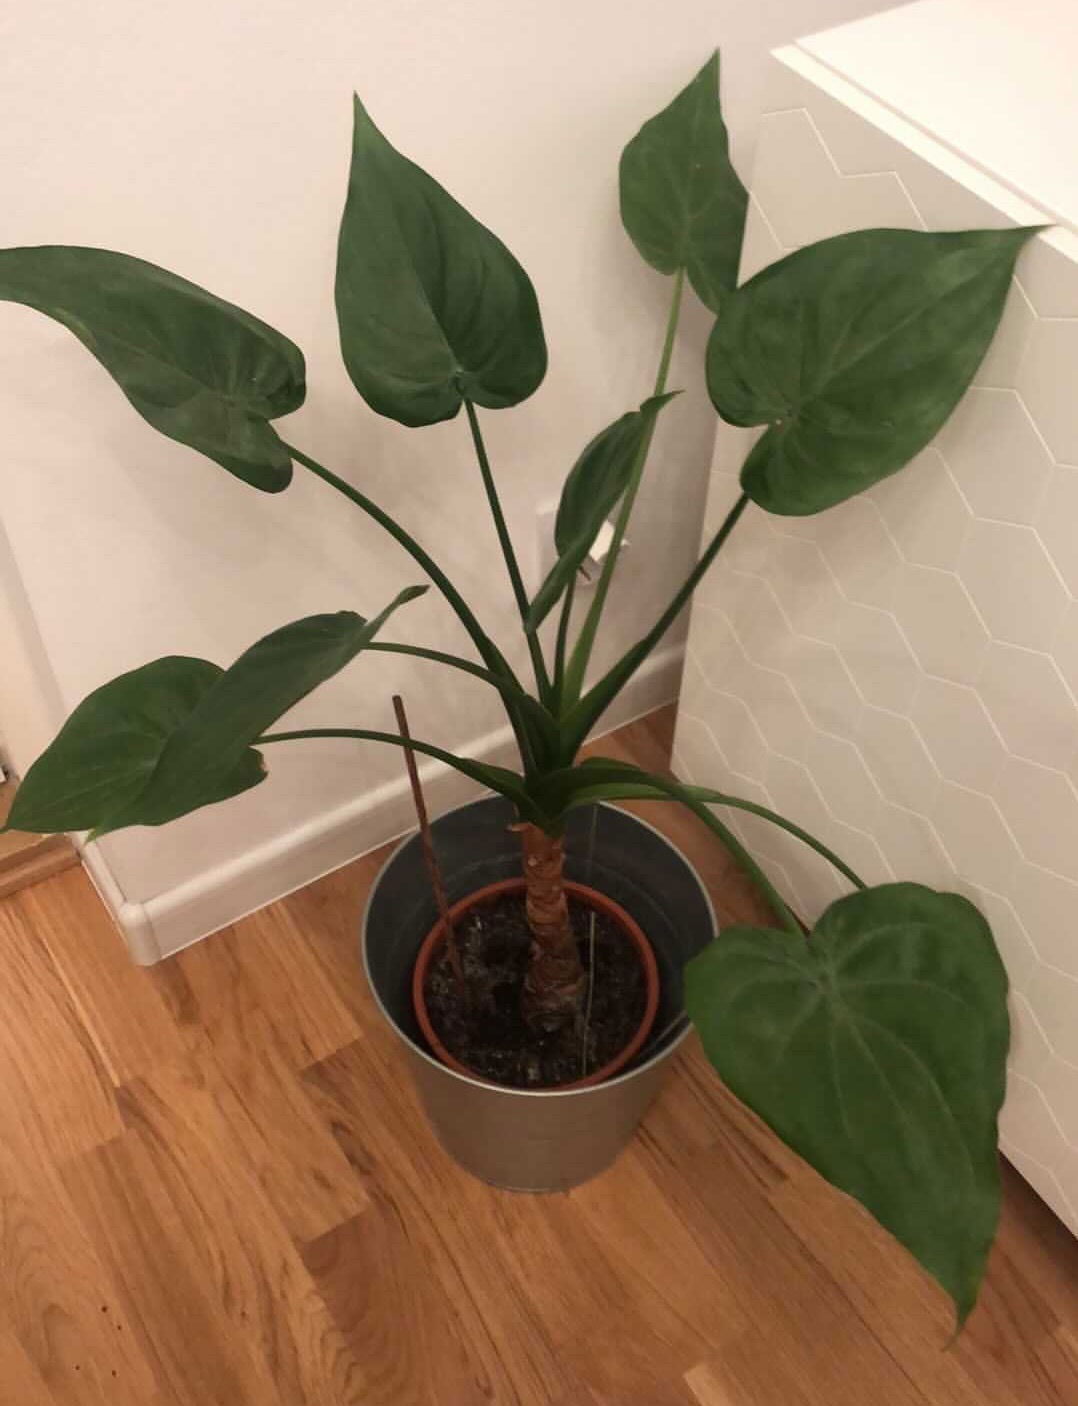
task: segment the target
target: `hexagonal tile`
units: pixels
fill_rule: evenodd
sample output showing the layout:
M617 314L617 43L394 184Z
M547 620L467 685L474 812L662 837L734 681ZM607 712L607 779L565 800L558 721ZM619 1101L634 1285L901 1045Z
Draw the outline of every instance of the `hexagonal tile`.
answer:
M709 690L703 703L706 708L706 717L714 741L731 770L741 776L762 782L768 752L767 744L748 707L742 699L721 690ZM693 778L706 785L706 771L693 771Z
M844 663L834 646L801 636L789 636L782 672L796 692L805 711L816 727L840 736L848 736L855 727L864 704Z
M954 568L971 516L970 510L938 451L930 446L902 469L877 483L869 493L904 558L915 563L945 569Z
M1031 522L1052 468L1052 459L1018 395L1013 390L974 388L969 391L937 438L936 444L976 516L1022 524Z
M1007 886L1007 881L1019 862L1019 853L996 804L988 797L949 782L942 782L931 812L930 817L950 859L959 874L975 883L996 891Z
M883 223L895 227L919 229L922 223L897 177L890 172L846 178L837 169L805 110L792 110L766 114L760 121L752 187L778 239L789 249L847 230Z
M1078 601L1074 601L1069 607L1062 621L1052 646L1052 654L1056 665L1074 695L1078 698Z
M1067 770L1078 751L1078 706L1049 655L993 641L988 650L977 686L977 691L1009 750L1023 758L1062 770Z
M959 560L958 574L994 638L1033 649L1048 649L1070 603L1066 588L1032 528L975 519L967 534Z
M1023 251L1019 283L1035 314L1041 318L1078 318L1078 263L1073 254L1073 244L1067 231L1050 228L1030 241Z
M977 676L988 641L987 631L961 582L950 572L906 564L897 584L894 601L894 613L913 652L927 672L960 683L970 683Z
M909 719L893 712L864 705L849 734L856 745L882 794L891 801L912 810L931 807L939 782L939 773L917 730Z
M768 583L757 577L741 575L739 586L726 607L726 616L745 654L756 664L781 671L793 637L785 617ZM739 574L734 572L731 578L737 582Z
M723 613L708 606L698 599L693 605L692 626L692 655L711 687L723 687L725 680L744 665L744 653L727 618Z
M1003 765L1005 752L1001 739L977 694L972 688L925 675L920 681L910 716L940 773L950 780L969 787L987 790Z
M908 708L916 688L919 675L916 662L891 613L860 605L847 604L837 638L839 651L861 694L871 704L900 712Z
M1078 1022L1075 1018L1075 1012L1078 1008L1078 980L1041 963L1032 974L1027 987L1026 996L1054 1054L1074 1065L1078 1065Z
M878 816L875 833L897 879L920 882L943 890L953 890L957 884L954 868L935 829L925 817L902 807L885 802Z
M991 928L1008 973L1012 987L1019 991L1024 991L1033 967L1038 964L1038 958L1030 937L1012 903L1002 896L981 886L971 886L966 895L981 911Z
M1029 1077L1035 1079L1047 1103L1052 1114L1068 1141L1078 1147L1078 1098L1074 1095L1078 1086L1078 1067L1053 1053L1049 1047L1047 1057L1037 1068L1037 1072Z
M723 548L719 559L730 569L755 575L768 575L776 537L772 526L774 519L766 512L749 510L745 512L728 538ZM708 540L718 529L725 515L725 511L715 522L705 522L704 541Z
M1008 1156L1022 1155L1044 1168L1050 1167L1067 1146L1061 1130L1040 1090L1023 1076L1013 1072L1009 1081L1008 1097L1000 1116L1000 1131L1002 1144Z
M812 518L816 528L815 540L843 595L852 602L884 609L890 606L895 582L902 560L875 504L862 494Z
M785 614L794 629L800 633L831 643L842 615L844 599L814 542L779 535L776 539L776 547L769 579Z
M881 795L858 750L853 744L839 737L813 729L801 758L815 780L827 807L834 816L844 822L869 833L873 830L882 801Z
M752 714L761 733L767 742L770 752L798 760L802 754L811 725L795 692L784 676L776 672L747 663L745 673L730 689L739 695L752 700Z
M1062 772L1009 756L993 786L993 794L1025 858L1068 878L1078 879L1078 794ZM1007 887L1001 882L994 887Z
M1007 1068L1031 1081L1037 1081L1054 1057L1046 1036L1026 998L1020 993L1012 991L1010 1004L1011 1008L1011 1044Z
M1078 466L1078 398L1074 393L1074 368L1078 363L1078 319L1057 320L1041 319L1034 326L1018 371L1017 390L1056 461Z
M1024 860L1014 872L1008 891L1017 909L1023 916L1025 925L1039 957L1045 962L1078 978L1078 884Z
M1060 464L1054 468L1034 521L1035 528L1049 555L1073 596L1078 596L1078 468Z
M717 788L728 771L726 762L707 723L682 709L678 717L675 746L679 774L692 777L700 784L708 784ZM707 782L702 781L704 777L711 779Z
M745 281L766 266L780 258L787 252L775 237L763 213L756 197L752 195L749 202L742 246L740 276Z
M1030 301L1018 280L1013 280L999 327L988 352L977 373L976 386L1012 388L1023 355L1029 340L1036 317ZM1023 273L1027 270L1024 262Z

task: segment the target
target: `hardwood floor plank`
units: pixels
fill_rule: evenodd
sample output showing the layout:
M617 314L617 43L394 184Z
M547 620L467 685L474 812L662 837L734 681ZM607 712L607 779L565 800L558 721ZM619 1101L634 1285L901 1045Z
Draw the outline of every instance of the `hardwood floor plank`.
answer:
M259 1048L258 1042L270 1032L275 1047L295 1070L324 1058L356 1038L359 1031L354 1018L286 903L280 903L255 913L206 942L194 944L151 971L180 1026L196 1026L226 1058L238 1047Z
M363 1379L360 1367L340 1337L297 1252L260 1187L242 1142L243 1127L234 1125L199 1072L172 1067L127 1087L121 1095L124 1117L169 1199L179 1234L200 1248L207 1277L234 1334L248 1344L251 1358L276 1386L284 1406L297 1401L319 1406L350 1406L363 1400Z
M423 1246L414 1235L413 1228L390 1199L376 1200L364 1214L349 1220L303 1248L304 1261L343 1336L364 1368L368 1406L485 1406L494 1399L492 1383L478 1359L469 1353L467 1328L460 1322L459 1309L444 1293Z
M80 1019L48 953L41 941L29 941L14 898L0 900L0 1085L0 1141L18 1136L20 1142L29 1145L43 1162L60 1161L107 1141L122 1131L109 1080L90 1035Z
M367 1209L370 1201L340 1147L315 1110L295 1071L288 1065L271 1032L266 1030L248 1046L221 1051L206 1043L194 1051L199 1066L214 1083L215 1096L234 1133L238 1137L268 1199L295 1242L312 1241ZM260 1011L251 1021L269 1023Z
M54 1400L61 1406L104 1406L104 1402L151 1406L159 1402L154 1378L103 1263L98 1259L56 1172L15 1143L0 1139L0 1343L5 1333L11 1341L0 1352L4 1406L24 1406L13 1384L37 1378L45 1400ZM36 1399L27 1385L27 1401Z
M605 1175L565 1196L529 1197L496 1191L467 1177L437 1145L410 1084L399 1044L376 1010L357 963L359 912L386 851L370 855L148 972L130 966L83 875L70 872L0 905L0 1406L531 1406L1073 1406L1078 1399L1078 1245L1017 1176L1005 1175L1003 1219L982 1302L954 1347L944 1296L859 1209L823 1184L718 1082L691 1038L629 1152ZM632 807L670 834L702 868L722 922L762 916L729 859L702 826L670 805ZM671 712L634 722L593 749L658 771L665 763Z
M18 1341L10 1331L0 1329L0 1384L12 1406L56 1406L56 1398L50 1391Z
M507 1406L526 1406L559 1398L577 1384L531 1310L531 1287L515 1279L489 1224L489 1198L512 1194L495 1192L472 1179L451 1161L435 1140L399 1067L386 1061L373 1042L359 1041L307 1071L304 1078L320 1110L374 1199L391 1201L448 1302L454 1305L476 1376L491 1383L491 1399Z
M102 1260L108 1266L121 1303L160 1386L163 1402L176 1406L284 1406L263 1361L251 1353L215 1294L205 1262L207 1254L217 1254L221 1271L229 1272L231 1246L218 1246L213 1225L190 1226L148 1148L136 1133L130 1133L70 1164L65 1175L69 1194ZM116 1396L121 1406L142 1406L135 1396ZM183 1167L183 1152L174 1153L178 1167Z
M117 929L98 899L85 872L80 867L58 877L46 887L29 888L11 900L11 910L19 923L40 937L113 1084L121 1084L181 1056L184 1048L175 1024L146 969L133 964Z

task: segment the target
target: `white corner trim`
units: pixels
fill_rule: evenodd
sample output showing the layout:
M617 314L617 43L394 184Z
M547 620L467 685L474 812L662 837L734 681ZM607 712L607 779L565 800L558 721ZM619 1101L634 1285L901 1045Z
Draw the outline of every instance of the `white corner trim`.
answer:
M142 902L128 900L95 844L83 846L82 857L93 883L119 926L134 961L149 966L413 829L409 784L402 776L324 815L305 822L241 856ZM658 652L644 664L604 718L604 731L619 727L676 698L685 647L680 644ZM479 793L479 787L441 762L431 761L420 767L429 808L436 814ZM461 751L477 760L512 764L513 741L508 725L475 740Z

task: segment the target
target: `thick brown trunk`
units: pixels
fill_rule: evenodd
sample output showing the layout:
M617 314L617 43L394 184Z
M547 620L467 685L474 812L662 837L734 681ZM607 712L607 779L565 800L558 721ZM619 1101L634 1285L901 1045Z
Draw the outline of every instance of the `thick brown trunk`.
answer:
M570 925L563 875L562 841L529 824L517 826L521 836L524 873L527 885L526 910L532 937L531 963L525 985L524 1002L525 1014L532 1025L551 1030L575 1018L580 1007L586 980Z

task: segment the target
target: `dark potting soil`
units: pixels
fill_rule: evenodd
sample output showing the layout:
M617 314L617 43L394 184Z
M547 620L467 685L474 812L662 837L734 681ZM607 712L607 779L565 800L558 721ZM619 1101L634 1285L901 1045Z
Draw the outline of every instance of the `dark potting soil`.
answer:
M470 1009L464 1005L444 944L431 962L425 978L424 993L431 1024L445 1048L477 1075L510 1087L538 1089L576 1081L610 1061L628 1044L644 1015L646 992L644 973L634 944L609 916L570 896L570 921L586 971L592 970L590 1007L573 1023L550 1034L533 1031L523 1020L521 1003L531 941L522 894L500 895L472 910L454 926L471 995ZM594 967L589 966L591 916L594 911Z

